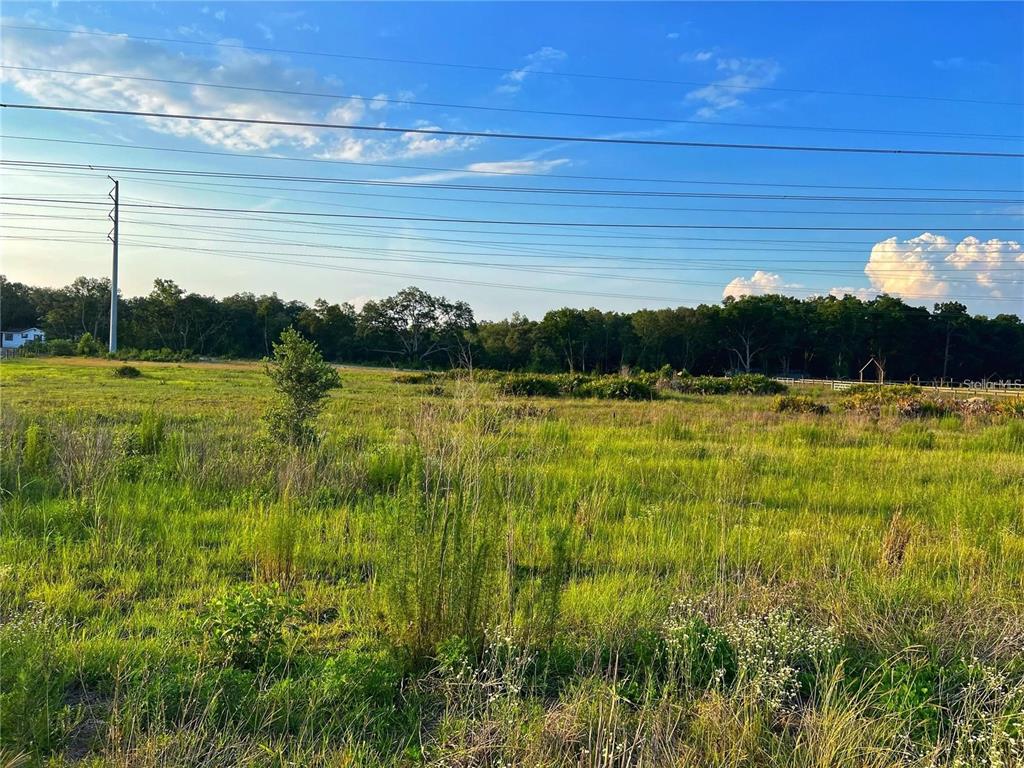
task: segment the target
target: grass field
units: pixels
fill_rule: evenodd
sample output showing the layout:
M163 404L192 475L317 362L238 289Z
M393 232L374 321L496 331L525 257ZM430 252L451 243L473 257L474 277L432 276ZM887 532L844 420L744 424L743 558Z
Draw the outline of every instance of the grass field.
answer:
M272 393L258 365L140 365L141 378L116 379L107 362L20 359L2 362L2 511L0 537L0 765L477 766L1024 766L1024 420L872 417L836 410L824 416L773 413L770 397L676 396L651 402L500 398L488 383L396 384L391 371L351 368L318 424L323 440L308 450L282 449L264 439L259 419Z

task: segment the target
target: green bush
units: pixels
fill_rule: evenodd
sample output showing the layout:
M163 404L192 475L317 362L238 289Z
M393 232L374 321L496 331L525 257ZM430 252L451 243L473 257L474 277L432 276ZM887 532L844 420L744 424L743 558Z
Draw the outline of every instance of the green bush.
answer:
M125 364L115 367L112 372L112 375L117 378L137 378L143 376L140 370L134 366Z
M435 372L424 371L422 372L402 372L395 374L392 378L393 383L413 385L435 383L440 377Z
M76 354L76 343L67 339L54 339L44 342L43 353L54 356L72 356Z
M728 394L731 390L729 379L724 377L702 376L686 377L677 379L673 387L676 391L689 394L713 395Z
M281 658L287 638L296 628L298 605L296 601L283 594L277 584L269 585L239 585L224 596L211 602L202 623L202 628L218 658L223 662L242 669L255 670L274 664Z
M76 354L80 356L98 356L104 353L104 349L98 340L90 333L86 332L79 339L76 346Z
M537 397L556 397L562 392L558 382L554 377L541 374L508 374L499 383L500 393L506 396Z
M761 395L772 395L785 393L789 390L784 384L762 374L754 374L744 373L728 378L730 391L738 394Z
M173 350L166 347L158 349L142 349L128 348L118 350L115 356L121 360L136 360L152 362L181 362L191 360L194 356L192 350Z
M651 385L638 380L619 376L608 376L584 382L574 389L573 394L578 397L605 399L632 400L649 400L655 398L655 391Z
M339 373L324 360L316 344L306 339L295 329L289 328L281 333L280 341L273 345L273 357L263 359L265 371L273 385L278 397L264 416L273 438L292 445L311 442L315 436L312 423L325 407L329 390L342 387Z
M773 411L780 413L810 413L818 415L823 415L829 413L829 405L818 402L809 397L800 395L784 395L776 398L773 403Z

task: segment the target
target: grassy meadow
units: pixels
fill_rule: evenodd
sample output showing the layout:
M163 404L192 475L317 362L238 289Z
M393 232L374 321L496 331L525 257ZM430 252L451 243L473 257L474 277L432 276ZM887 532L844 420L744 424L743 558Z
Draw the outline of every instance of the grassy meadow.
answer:
M382 369L347 368L318 425L321 441L305 449L282 448L266 439L260 420L272 393L260 366L247 364L139 364L140 378L115 378L111 361L20 359L0 363L2 494L0 526L0 765L171 766L921 766L1024 766L1024 419L872 416L837 409L826 415L775 413L768 397L677 395L644 402L502 397L491 383L462 380L409 383ZM835 407L836 393L812 394Z

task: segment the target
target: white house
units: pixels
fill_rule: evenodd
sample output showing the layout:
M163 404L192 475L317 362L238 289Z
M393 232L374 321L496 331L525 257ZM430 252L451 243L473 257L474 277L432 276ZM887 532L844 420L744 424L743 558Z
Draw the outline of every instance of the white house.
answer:
M31 341L45 341L45 336L44 331L37 327L32 327L21 329L11 329L2 331L2 349L12 349L19 348Z

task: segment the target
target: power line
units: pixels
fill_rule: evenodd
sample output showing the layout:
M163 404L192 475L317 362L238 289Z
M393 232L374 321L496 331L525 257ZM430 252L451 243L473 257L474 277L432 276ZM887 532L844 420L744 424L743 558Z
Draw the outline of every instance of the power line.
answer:
M455 184L367 179L341 179L291 175L162 168L48 161L18 160L0 160L0 166L14 167L76 169L88 170L98 173L128 173L194 177L208 177L238 179L252 179L355 186L386 187L409 189L432 189L562 195L635 197L731 199L839 202L881 202L1004 204L1024 203L1021 198L969 198L899 197L769 194L710 192L688 192L657 190L638 190L549 187L525 187Z
M258 154L240 154L233 152L164 147L134 144L126 144L4 134L0 134L2 139L105 147L141 151L151 151L224 157L236 159L250 159L392 169L481 176L507 176L531 178L603 181L745 187L769 187L803 189L832 189L878 191L960 192L1002 194L1020 193L1022 188L907 187L899 186L875 186L808 184L775 182L735 182L711 180L586 175L551 173L534 173L519 171L472 168L453 168L332 159Z
M437 196L425 197L358 191L347 191L286 187L277 187L254 184L230 184L221 182L181 181L177 180L156 182L144 177L122 174L124 178L138 181L144 184L175 189L235 189L268 190L275 193L294 192L365 198L380 198L419 202L442 202L475 203L483 205L502 205L580 209L630 210L665 212L714 213L744 213L782 215L792 214L822 216L879 216L879 211L818 210L783 209L646 206L622 204L576 203L506 200L484 200L468 198ZM1020 214L1011 212L886 211L884 215L892 216L939 217L977 217L1020 218ZM317 205L332 205L321 201L298 198L282 194L262 195L227 192L232 195L261 199L273 198Z
M952 132L793 125L702 120L681 118L543 110L475 105L407 99L394 99L379 95L371 97L330 92L267 88L201 81L197 81L49 68L20 66L0 63L0 68L22 71L83 77L95 77L174 85L307 97L356 100L374 103L421 106L517 114L659 123L816 132L982 139L986 140L1017 141L1024 139L1022 135L965 133Z
M157 37L50 27L4 24L4 28L53 33L63 33L145 41L239 49L293 55L303 55L339 59L406 64L416 66L424 66L509 73L521 70L523 66L509 67L349 54L330 52L256 46L220 41L205 41L183 38ZM816 89L802 89L765 86L740 85L719 82L693 81L573 72L569 71L553 72L531 69L530 75L570 78L698 87L714 86L718 88L757 91L871 98L900 99L958 103L986 104L1004 106L1020 106L1022 102L956 98L952 97L907 94L894 94Z
M430 233L441 233L524 235L540 235L548 233L522 233L487 230L431 229L375 225L371 228L321 221L283 220L276 227L231 226L189 223L192 227L210 230L282 232L281 227L333 227L327 230L317 229L283 230L301 234L326 235L353 234L363 237L425 241L438 243L487 247L513 247L519 251L530 249L539 256L566 255L565 251L545 250L541 248L580 249L603 248L627 248L631 250L706 251L736 251L819 254L864 254L866 248L844 249L813 247L817 244L830 246L839 245L860 245L868 247L879 245L879 240L861 241L838 241L763 239L741 239L678 236L670 238L617 236L606 238L616 240L664 240L690 242L727 242L735 244L727 246L693 246L637 244L633 242L597 246L591 243L565 242L538 242L479 239L460 239L417 236L409 232ZM238 221L238 217L204 213L153 211L135 211L136 216L170 216L187 219ZM5 219L40 218L71 220L95 221L93 216L73 216L57 213L17 214L5 213ZM131 218L126 221L147 226L181 226L176 223ZM788 248L772 248L757 244L788 244ZM806 249L792 246L813 246ZM623 258L608 256L601 258Z
M628 234L610 234L578 233L576 229L592 225L583 222L562 224L551 222L550 227L564 226L572 230L571 236L578 239L661 241L673 242L682 241L795 244L800 245L858 245L873 246L881 244L879 240L854 241L814 240L799 240L772 238L746 239L687 236L679 235L667 236ZM254 221L261 220L268 214L282 215L345 216L340 214L275 211L260 209L192 208L159 205L173 210L154 210L136 211L145 215L182 216L193 218L209 218L225 220L238 220L238 216L254 216ZM541 232L413 227L413 231L428 232L451 232L469 235L484 234L497 234L507 236L532 237L547 236L550 232ZM90 201L73 202L57 200L49 204L45 198L18 197L5 200L0 196L0 202L5 202L9 205L39 207L40 202L46 207L62 206L74 210L83 210L74 206L92 206ZM281 221L285 224L336 227L353 229L352 225L329 221L305 221L293 219ZM416 219L422 223L445 222L461 223L458 219ZM559 243L557 247L590 247L585 244ZM671 248L671 246L644 246L629 244L630 248ZM386 230L390 227L375 222L372 226L375 230ZM389 228L403 234L410 228L405 226ZM531 222L495 222L513 224L528 224ZM859 231L871 231L871 228L850 228ZM568 233L554 233L568 237ZM352 218L364 218L353 214Z
M279 245L371 255L363 256L336 257L360 260L410 261L491 268L513 268L545 273L633 280L629 276L557 271L599 268L605 270L632 271L721 271L725 269L750 269L757 262L713 259L651 259L624 257L576 256L580 261L598 261L631 262L620 266L580 264L530 264L465 260L454 257L489 257L550 258L552 254L544 255L455 251L427 251L407 248L355 246L318 243L262 236L234 237L227 239L175 235L135 233L130 237L159 241L268 245ZM828 268L831 264L843 263L831 261L821 267L810 260L783 260L797 266L786 266L786 273L831 276L863 276L863 269ZM973 272L951 265L933 264L928 276L939 278L970 277ZM90 231L60 228L8 226L12 230L65 234L96 234ZM1024 277L1024 268L983 266L980 270L986 273L1007 273ZM885 276L921 275L919 270L885 267ZM902 260L872 260L871 264L906 264ZM1024 280L999 277L999 285L1020 283ZM657 278L653 282L689 282ZM857 262L845 261L867 266L863 259ZM204 231L209 227L195 227L196 231ZM247 233L246 228L234 228Z
M329 129L339 129L393 134L498 139L674 148L752 150L823 153L842 153L883 155L962 157L1000 159L1024 159L1024 153L980 151L818 146L803 145L755 144L625 138L497 132L338 123L181 114L134 110L109 109L13 103L0 103L0 108L64 112L78 114L96 114L229 123Z
M339 271L435 282L450 283L506 289L630 299L675 302L678 298L586 291L514 284L478 281L455 278L392 272L352 267L344 267L332 264L304 262L283 258L254 255L248 251L231 251L223 249L205 249L172 245L145 244L137 247L145 249L173 250L177 252L199 253L246 260ZM804 288L788 287L785 292L791 296L799 291L808 297L826 295L831 292ZM1018 301L999 297L958 294L957 298L993 301ZM947 294L918 294L912 299L949 299ZM687 280L687 284L720 288L722 283L714 282ZM76 242L70 239L50 238L22 238L20 239L62 242ZM90 244L94 241L83 241ZM575 277L580 275L565 275Z
M124 203L124 207L136 208L245 213L280 216L291 215L355 219L509 225L547 227L582 227L660 229L693 229L697 230L714 229L740 230L802 231L890 231L900 226L871 227L855 226L832 227L816 226L745 225L661 223L591 222L568 222L432 217L356 214L349 214L333 212L283 211L251 209L239 209L209 206L184 206L161 204ZM28 202L54 202L51 198L0 195L0 200ZM1022 227L998 228L985 227L990 232L1013 232L1024 231ZM965 231L970 228L956 227L944 227L956 231ZM86 205L91 204L88 200L79 202Z

